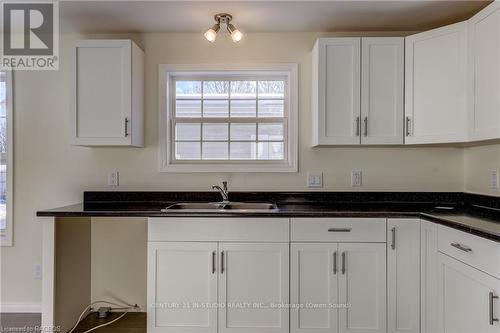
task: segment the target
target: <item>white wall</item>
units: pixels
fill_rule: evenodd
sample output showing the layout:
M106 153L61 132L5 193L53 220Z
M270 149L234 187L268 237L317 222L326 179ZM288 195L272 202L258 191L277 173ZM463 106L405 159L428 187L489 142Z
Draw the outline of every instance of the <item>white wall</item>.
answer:
M474 193L491 195L496 196L500 196L500 189L492 189L490 185L491 173L494 170L500 173L500 144L493 144L495 145L490 145L471 147L465 149L464 163L465 167L464 174L465 172L465 191Z
M234 44L222 33L215 44L208 44L201 34L169 34L161 33L132 36L144 47L146 54L146 117L145 121L146 147L142 149L130 148L96 148L74 147L69 145L70 65L69 56L74 35L63 35L61 43L61 68L55 72L15 72L15 172L14 247L1 249L1 303L20 302L40 302L40 281L33 278L34 265L41 262L41 229L35 218L36 210L80 202L83 190L106 190L106 174L116 167L120 172L120 190L208 190L211 184L227 179L232 190L306 190L305 179L307 171L324 171L324 190L333 191L369 190L382 191L462 191L464 187L464 149L448 147L408 148L311 148L311 57L310 52L318 33L248 34L240 44ZM158 110L157 82L158 64L167 63L257 63L294 62L299 64L299 173L283 174L191 174L187 176L157 172ZM100 227L99 239L94 242L95 246L107 240L112 248L115 235L110 225ZM93 296L111 292L105 290L106 278L94 271ZM353 168L363 170L364 187L350 188L350 173ZM118 228L130 228L131 233L142 227L132 224L125 226L113 224ZM144 269L144 263L137 262L137 269ZM94 268L102 267L102 262L96 261Z

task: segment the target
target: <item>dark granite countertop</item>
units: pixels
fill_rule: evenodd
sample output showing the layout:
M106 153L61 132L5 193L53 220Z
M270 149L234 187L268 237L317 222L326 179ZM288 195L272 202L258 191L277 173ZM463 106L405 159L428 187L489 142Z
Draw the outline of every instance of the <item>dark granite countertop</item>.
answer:
M490 197L464 193L438 193L354 192L318 192L284 193L270 192L252 193L240 192L232 194L231 200L255 202L257 201L277 203L278 210L259 212L192 212L178 211L164 212L160 210L174 203L184 201L217 201L212 192L197 192L193 193L181 192L85 192L83 203L37 212L37 216L54 217L165 217L169 216L186 217L386 217L391 218L420 217L429 221L445 225L473 234L500 242L500 198Z

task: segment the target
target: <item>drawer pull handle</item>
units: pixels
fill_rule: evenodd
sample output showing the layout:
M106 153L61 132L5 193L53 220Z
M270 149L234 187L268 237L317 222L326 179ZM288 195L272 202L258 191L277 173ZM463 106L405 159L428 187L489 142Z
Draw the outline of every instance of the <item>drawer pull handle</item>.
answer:
M466 246L459 243L455 243L457 242L449 244L453 247L465 252L472 252L472 249Z
M495 299L499 299L499 296L495 296L493 292L490 292L489 295L489 321L490 325L494 325L495 322L499 322L499 319L494 317L494 301Z
M396 229L394 226L391 230L392 235L391 246L392 250L395 250L396 246Z
M336 275L337 273L337 252L336 250L333 254L333 274Z
M216 251L213 251L212 254L212 273L213 275L216 271Z
M221 251L221 261L220 266L221 274L224 274L225 269L225 265L224 260L225 255L224 251Z
M351 228L330 228L329 227L328 232L351 232Z
M344 275L346 271L346 252L342 252L342 274Z

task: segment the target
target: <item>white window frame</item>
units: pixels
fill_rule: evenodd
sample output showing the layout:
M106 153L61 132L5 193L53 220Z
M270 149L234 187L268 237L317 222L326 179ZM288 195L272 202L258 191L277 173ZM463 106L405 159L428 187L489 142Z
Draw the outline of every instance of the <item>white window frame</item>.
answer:
M298 64L234 65L216 65L212 64L190 65L177 65L159 64L159 134L160 138L159 151L159 172L189 173L198 172L298 172ZM199 76L222 75L243 75L252 76L265 74L271 76L277 76L286 77L287 81L285 96L285 104L287 104L285 150L285 160L260 160L238 161L215 161L193 160L178 162L174 161L171 140L173 139L171 114L174 107L175 99L172 87L175 76Z
M0 153L0 158L7 160L7 175L6 212L7 216L6 223L6 229L0 232L0 246L13 246L13 195L13 181L14 167L13 159L14 155L13 150L14 145L13 140L14 137L13 132L13 78L12 71L6 71L6 96L7 108L6 112L7 120L7 153Z

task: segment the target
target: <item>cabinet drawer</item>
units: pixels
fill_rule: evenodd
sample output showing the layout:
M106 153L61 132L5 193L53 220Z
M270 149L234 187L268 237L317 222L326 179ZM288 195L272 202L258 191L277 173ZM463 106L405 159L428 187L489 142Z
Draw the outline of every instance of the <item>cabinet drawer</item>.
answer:
M148 218L148 241L232 241L285 242L289 241L289 218L229 218L219 217L209 218L168 217L164 218Z
M465 263L500 279L500 244L495 242L454 229L439 225L438 234L438 245L439 251Z
M291 221L291 241L309 241L342 242L386 242L386 218L293 218Z

